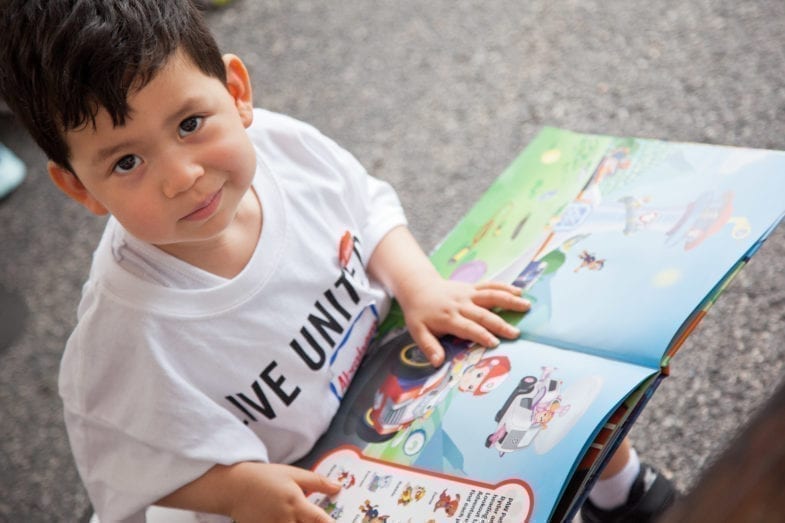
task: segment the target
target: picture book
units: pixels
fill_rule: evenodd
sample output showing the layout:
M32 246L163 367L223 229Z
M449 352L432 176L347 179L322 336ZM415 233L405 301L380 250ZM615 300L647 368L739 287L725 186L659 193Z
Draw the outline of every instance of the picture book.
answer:
M783 152L583 134L546 127L512 163L432 253L432 261L444 277L471 283L489 279L513 282L533 304L529 313L500 313L523 332L519 338L489 349L444 336L445 364L433 369L403 328L401 312L394 307L355 377L329 430L300 465L339 481L345 488L333 498L315 492L308 497L339 522L538 522L570 520L603 464L667 372L673 355L730 281L780 221L785 211L785 156Z

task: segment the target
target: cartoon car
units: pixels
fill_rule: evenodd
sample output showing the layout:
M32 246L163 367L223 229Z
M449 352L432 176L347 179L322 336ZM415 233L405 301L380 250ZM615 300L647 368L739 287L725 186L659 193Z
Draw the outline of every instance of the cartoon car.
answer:
M550 407L559 405L561 400L560 393L561 381L550 378L550 373L553 369L545 368L543 374L540 379L530 375L521 379L502 407L496 414L494 419L497 423L497 430L486 438L485 446L489 448L494 447L502 455L526 447L531 444L535 437L547 424L542 413L553 412Z
M357 425L357 435L365 441L373 443L388 441L400 431L409 427L415 420L429 416L448 396L453 387L477 395L486 393L499 385L509 373L510 365L506 357L483 357L485 350L481 348L470 350L471 342L452 337L441 339L445 350L445 363L436 369L429 364L425 356L413 342L401 348L397 363L374 393L372 406L366 411ZM407 441L404 449L408 455L415 454L425 443L424 434L415 430L410 436L419 436L419 444Z
M366 441L377 443L389 440L401 430L409 426L414 420L430 414L457 382L455 374L456 366L460 364L463 358L458 356L471 344L456 338L445 343L445 363L435 370L425 356L413 342L405 346L400 351L398 361L384 381L375 392L372 407L368 409L362 422L358 424L358 435Z

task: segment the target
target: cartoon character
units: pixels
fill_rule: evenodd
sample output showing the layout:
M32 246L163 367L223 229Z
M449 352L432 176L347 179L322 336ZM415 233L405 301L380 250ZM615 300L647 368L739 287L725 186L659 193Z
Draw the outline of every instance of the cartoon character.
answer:
M458 381L458 389L462 392L470 392L474 395L483 395L498 387L507 377L511 369L509 359L505 356L490 356L479 360L477 363L471 364L464 370Z
M610 177L616 174L618 170L628 169L631 164L629 147L620 147L609 152L598 165L593 175L592 182L599 184L605 177Z
M541 425L542 429L546 429L549 422L557 415L565 415L569 410L571 405L562 405L562 399L555 399L546 405L542 401L536 405L533 414L533 419L537 424Z
M378 489L383 488L389 485L391 481L391 475L387 475L381 476L375 473L368 486L368 489L373 492L376 492Z
M446 489L440 494L434 506L434 513L439 509L444 509L447 516L450 517L454 516L458 509L461 497L460 498L460 494L456 494L454 498L447 494Z
M378 509L377 510L378 505L371 505L370 500L365 500L364 504L359 507L360 512L364 514L362 521L362 523L383 523L387 522L390 517L389 515L384 515L380 516Z
M343 512L343 507L338 506L336 502L327 497L326 497L319 502L318 506L325 510L325 511L330 517L334 519L338 519L342 516Z
M539 380L534 376L525 376L507 399L504 405L496 414L494 418L498 425L496 430L486 438L485 447L493 447L499 451L500 455L526 447L531 444L538 433L546 428L548 423L552 420L555 414L565 414L569 409L569 405L563 405L560 390L562 382L550 377L555 368L549 367L543 367L543 372Z
M694 201L689 203L683 213L666 233L668 245L683 243L685 251L690 251L724 228L727 223L732 224L731 237L735 239L741 239L746 237L750 231L749 221L744 217L732 217L734 193L729 191L721 195L715 192L709 192L702 194Z
M598 271L604 268L605 263L606 259L597 259L595 254L589 252L585 250L578 256L581 260L581 264L573 270L577 273L584 268L588 268L589 270Z
M413 497L413 487L407 484L401 493L397 501L397 504L406 506L412 501Z
M435 370L416 345L411 343L401 349L397 365L374 393L373 403L357 425L358 435L366 441L378 443L389 440L416 420L430 416L436 407L443 402L457 385L459 390L477 395L485 394L499 386L510 372L510 362L505 356L482 357L485 352L484 347L468 350L472 343L453 337L447 337L442 340L445 348L445 363Z
M342 471L339 475L337 479L340 484L345 488L349 488L353 486L356 482L355 476L346 471Z
M417 486L414 491L414 500L417 501L421 500L424 496L426 492L425 488L421 486Z

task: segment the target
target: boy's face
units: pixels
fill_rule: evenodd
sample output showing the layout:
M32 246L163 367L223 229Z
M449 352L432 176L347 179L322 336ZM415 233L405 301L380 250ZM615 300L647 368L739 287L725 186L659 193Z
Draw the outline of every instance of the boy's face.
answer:
M227 85L204 74L182 52L177 52L146 86L130 95L128 100L131 110L124 126L113 126L110 116L104 109L99 110L95 123L66 133L74 174L51 162L48 167L52 179L64 192L96 214L111 213L132 234L142 240L170 251L182 246L218 239L233 221L243 198L251 195L248 190L255 172L256 158L254 149L245 131L252 121L252 105L250 84L247 72L238 57L226 55Z

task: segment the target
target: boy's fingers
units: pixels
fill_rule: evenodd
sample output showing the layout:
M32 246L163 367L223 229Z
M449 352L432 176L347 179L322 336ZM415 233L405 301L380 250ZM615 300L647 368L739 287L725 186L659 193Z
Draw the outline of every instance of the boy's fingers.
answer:
M416 330L411 330L410 332L416 344L425 355L433 366L436 367L440 366L443 362L444 358L444 349L436 337L429 331L427 327L422 327Z
M504 283L496 281L487 281L475 284L475 289L479 290L483 290L487 289L504 291L518 296L522 294L521 288L515 286L511 284Z
M524 312L529 310L531 306L530 302L524 298L510 293L503 290L493 289L482 289L477 291L472 300L475 304L488 309L495 307L513 311Z
M480 323L480 315L483 311L492 314L484 309L478 307L477 319L465 315L454 321L449 331L457 337L479 344L485 347L490 348L497 346L501 341Z
M341 485L309 470L293 468L292 475L292 480L306 492L318 492L331 495L338 493L341 489Z
M466 311L465 316L469 319L479 324L493 334L512 339L517 338L520 334L520 330L516 327L508 323L502 318L496 314L482 307L477 307L469 311Z

